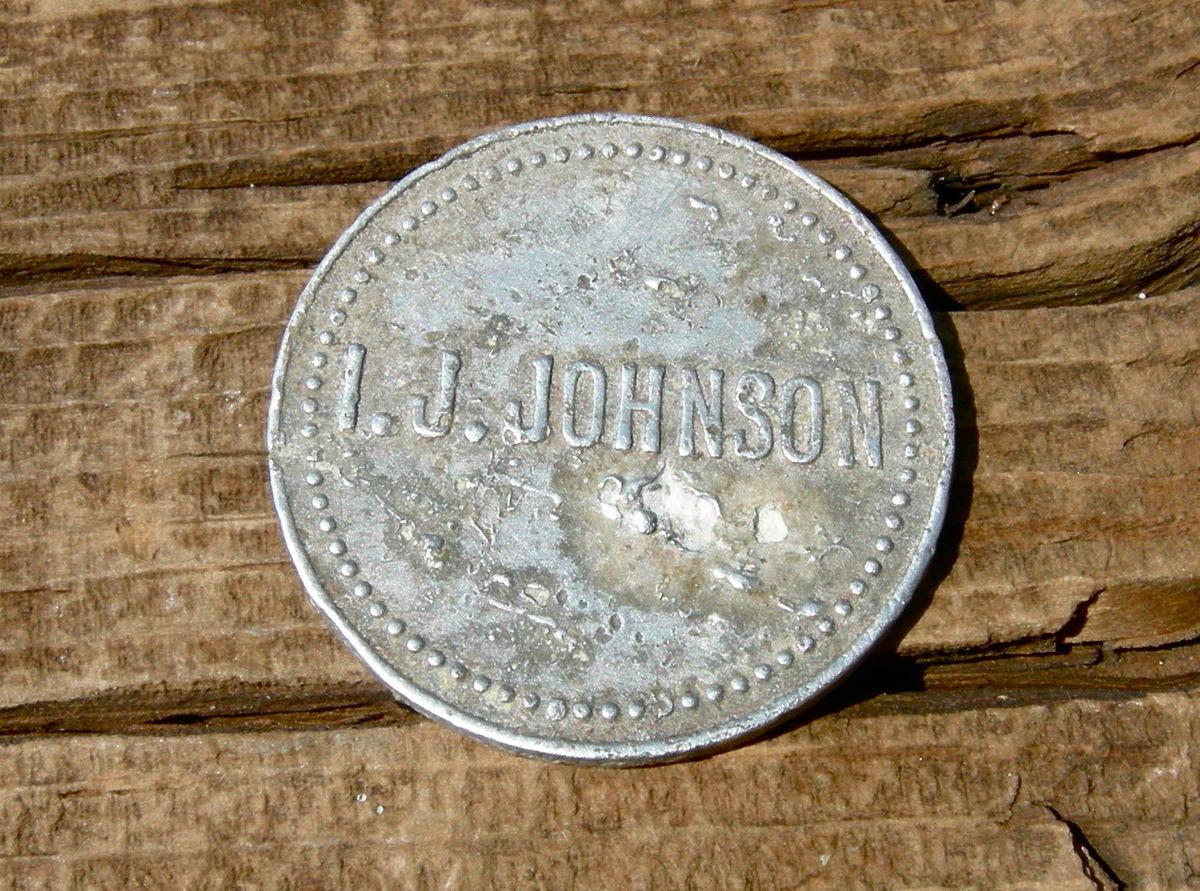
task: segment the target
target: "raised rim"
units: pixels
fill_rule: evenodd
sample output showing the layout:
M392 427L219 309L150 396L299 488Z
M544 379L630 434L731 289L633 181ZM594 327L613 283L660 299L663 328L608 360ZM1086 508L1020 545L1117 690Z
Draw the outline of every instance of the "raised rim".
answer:
M764 733L811 705L847 676L895 622L910 600L930 561L945 518L954 458L954 415L948 366L928 309L905 265L874 225L839 191L789 158L750 139L719 128L673 118L621 113L588 113L535 120L489 132L460 145L409 173L369 206L337 239L302 291L282 336L272 377L266 441L272 498L288 551L311 600L323 612L359 658L405 702L418 711L482 741L515 752L564 762L625 766L665 762L712 753ZM289 347L297 323L304 317L327 271L376 213L427 176L499 140L580 124L633 124L697 133L751 152L799 178L838 207L887 264L907 296L933 354L943 404L943 463L935 488L930 517L907 571L873 620L827 668L785 696L777 697L747 716L696 732L648 742L598 743L576 742L517 733L453 706L417 686L381 657L330 599L301 545L284 488L281 469L270 453L279 435L282 388L290 356Z

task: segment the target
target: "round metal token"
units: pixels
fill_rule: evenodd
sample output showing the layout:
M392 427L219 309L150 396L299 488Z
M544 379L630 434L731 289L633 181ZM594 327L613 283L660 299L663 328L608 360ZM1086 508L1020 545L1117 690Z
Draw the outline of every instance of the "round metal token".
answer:
M482 739L530 754L583 762L640 763L684 757L756 733L807 704L847 673L901 612L930 556L946 505L953 437L949 377L928 313L902 262L850 201L790 160L746 138L684 121L598 113L539 121L481 136L412 173L364 212L320 264L286 328L274 376L268 436L271 483L286 542L310 596L372 670L411 706Z

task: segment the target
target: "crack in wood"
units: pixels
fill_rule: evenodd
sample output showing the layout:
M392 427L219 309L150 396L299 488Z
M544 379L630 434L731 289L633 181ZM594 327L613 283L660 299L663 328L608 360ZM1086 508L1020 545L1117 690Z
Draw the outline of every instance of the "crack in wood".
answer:
M1034 803L1045 810L1066 827L1070 835L1073 849L1079 858L1082 871L1088 880L1092 882L1097 891L1124 891L1127 885L1104 859L1078 823L1066 818L1054 806L1044 802Z

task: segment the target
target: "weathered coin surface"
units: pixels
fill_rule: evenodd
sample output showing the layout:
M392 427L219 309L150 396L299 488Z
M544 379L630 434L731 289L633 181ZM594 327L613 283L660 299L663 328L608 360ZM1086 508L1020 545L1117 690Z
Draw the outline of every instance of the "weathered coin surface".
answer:
M474 736L529 754L600 763L645 763L710 750L764 729L810 702L852 668L905 607L932 551L946 504L953 437L948 375L927 309L897 256L850 201L793 162L744 137L687 122L625 115L587 115L533 122L475 139L411 174L363 213L320 264L286 328L274 377L268 436L271 485L287 545L309 594L367 665L407 703Z

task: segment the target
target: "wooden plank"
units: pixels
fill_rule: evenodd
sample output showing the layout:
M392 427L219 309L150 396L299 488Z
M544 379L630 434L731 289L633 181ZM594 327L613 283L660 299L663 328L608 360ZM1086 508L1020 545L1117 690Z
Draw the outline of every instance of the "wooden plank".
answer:
M816 883L823 887L1087 889L1183 887L1200 855L1198 818L1200 703L1193 693L1172 693L1100 701L818 719L765 742L702 761L647 770L615 771L542 764L496 752L423 720L377 729L249 733L205 733L165 738L106 736L31 738L0 746L0 815L9 830L0 836L0 870L26 887L311 887L313 883L420 889L792 888Z
M376 689L305 600L284 553L268 501L262 450L267 381L282 323L305 276L295 273L263 273L71 289L0 300L0 325L12 345L0 351L0 420L6 432L0 463L0 513L10 519L0 534L0 700L9 728L72 725L82 700L128 715L131 701L142 700L146 715L213 707L272 709L272 697L341 707L356 696L378 703ZM1100 307L948 314L939 319L955 371L961 454L950 517L936 566L895 649L928 662L956 662L966 654L1057 651L1068 643L1095 643L1111 649L1159 646L1195 640L1200 622L1200 509L1194 497L1200 475L1199 385L1200 290L1193 291Z
M1200 106L1196 102L1200 0L964 2L672 4L651 2L479 7L468 0L428 4L221 2L96 4L83 9L53 0L38 0L0 16L0 207L0 275L11 281L309 266L382 184L472 135L516 120L602 108L681 116L731 127L805 160L882 219L912 255L931 294L943 304L998 305L1081 302L1185 287L1200 276Z
M574 3L570 5L266 0L21 0L0 6L0 517L0 887L184 887L353 885L440 888L1014 887L1056 888L1180 887L1196 881L1200 718L1200 349L1200 0L921 0ZM935 306L1005 309L938 316L955 375L960 457L950 518L933 571L904 625L841 689L769 740L696 763L616 773L533 763L487 749L413 715L357 665L307 603L281 547L267 498L262 449L267 380L281 326L317 257L385 183L468 137L515 120L604 108L687 117L742 131L810 165L874 214L903 248ZM1123 300L1100 308L1012 309Z

